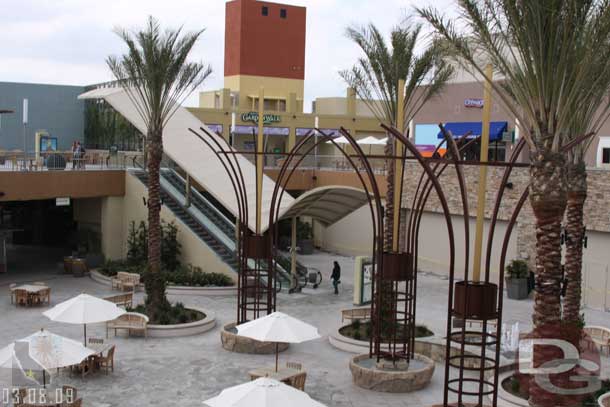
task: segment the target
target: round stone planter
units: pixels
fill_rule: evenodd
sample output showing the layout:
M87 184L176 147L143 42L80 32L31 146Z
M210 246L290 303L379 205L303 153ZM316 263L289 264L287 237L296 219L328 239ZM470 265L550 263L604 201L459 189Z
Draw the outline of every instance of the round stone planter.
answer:
M154 338L167 338L191 336L201 334L211 330L216 326L216 322L215 315L212 313L196 307L187 307L185 308L200 312L206 315L206 317L199 321L189 323L172 325L159 325L147 324L147 336Z
M510 370L499 375L498 382L498 407L529 407L529 402L512 394L505 390L502 384L505 380L515 373L514 370Z
M428 385L434 373L435 365L433 360L425 356L416 353L408 370L391 370L379 369L375 366L376 360L370 358L368 354L354 356L350 362L350 370L355 384L360 387L366 389L380 392L399 393L404 393L416 391L422 389Z
M261 342L245 337L237 335L236 330L236 323L231 323L226 325L225 325L221 331L221 337L222 345L224 349L232 352L252 354L274 354L276 350L276 342ZM279 343L278 350L282 352L288 349L289 345L288 343Z
M237 286L221 287L195 287L173 286L167 286L166 291L166 295L190 295L213 296L233 296L237 295ZM90 277L97 282L108 286L112 286L111 278L104 275L96 270L91 270ZM137 288L136 291L144 291L143 284Z
M602 395L597 399L599 407L610 407L610 392Z

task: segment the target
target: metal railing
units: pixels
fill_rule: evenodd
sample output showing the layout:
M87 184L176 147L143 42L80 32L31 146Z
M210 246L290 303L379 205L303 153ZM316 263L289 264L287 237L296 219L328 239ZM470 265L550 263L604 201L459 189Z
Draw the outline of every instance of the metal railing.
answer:
M327 171L348 172L353 172L354 170L347 159L341 155L309 155L304 157L299 166L300 169L311 169ZM266 155L265 169L280 169L286 158L282 155ZM369 161L374 172L378 174L386 174L386 160L382 158L370 158ZM352 158L357 165L361 165L364 172L364 167L357 158ZM293 163L299 162L298 158L294 158ZM252 161L253 155L248 157Z
M127 152L109 153L108 151L94 150L88 150L83 156L76 155L71 152L63 152L41 153L29 152L25 154L21 151L0 152L0 171L55 171L68 170L72 171L113 170L129 168L133 165L134 157L141 157L141 153L137 152Z

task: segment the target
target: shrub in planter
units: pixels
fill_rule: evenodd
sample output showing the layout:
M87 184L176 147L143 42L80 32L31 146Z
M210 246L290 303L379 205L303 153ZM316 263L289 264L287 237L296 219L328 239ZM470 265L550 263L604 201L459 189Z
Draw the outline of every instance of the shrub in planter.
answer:
M506 268L506 275L505 279L507 290L508 298L520 300L528 298L529 292L528 287L529 265L523 260L514 259L510 263Z

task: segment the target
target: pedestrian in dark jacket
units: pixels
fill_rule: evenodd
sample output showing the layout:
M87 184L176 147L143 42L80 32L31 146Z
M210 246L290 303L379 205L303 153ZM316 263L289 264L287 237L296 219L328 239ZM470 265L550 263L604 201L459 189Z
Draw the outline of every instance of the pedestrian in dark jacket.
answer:
M339 294L338 289L338 285L340 284L341 270L341 269L337 261L334 261L334 266L332 271L331 278L334 289L334 293L337 295Z

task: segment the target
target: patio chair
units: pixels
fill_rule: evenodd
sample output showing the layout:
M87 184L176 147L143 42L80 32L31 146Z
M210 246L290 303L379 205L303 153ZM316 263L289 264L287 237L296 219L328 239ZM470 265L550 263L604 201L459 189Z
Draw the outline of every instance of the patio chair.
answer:
M9 288L11 300L11 304L14 304L15 302L15 297L14 288L18 286L17 285L16 283L13 283L9 285Z
M113 373L114 369L114 358L115 346L112 346L108 351L107 355L104 357L98 357L97 360L100 369L104 368L105 369L105 373L108 374L109 372L109 368Z
M74 277L84 277L85 274L89 272L86 262L82 259L74 259L72 262L72 272Z
M12 396L13 400L13 404L16 406L22 407L23 405L23 401L26 399L27 395L27 389L25 388L19 388L19 389L13 392Z
M306 377L306 371L295 376L291 379L291 386L299 390L304 391L305 387Z
M287 362L286 365L287 368L298 370L302 370L302 364L293 362Z
M63 258L63 264L64 272L67 274L71 274L72 272L72 257L68 256Z
M100 338L91 337L87 339L90 344L102 344L104 343L104 339Z
M61 407L82 407L82 398L81 398L74 400L74 402L70 403L62 403Z
M27 290L21 289L16 289L13 291L15 298L15 304L25 306L30 304L30 299Z
M75 387L67 385L63 385L62 388L62 393L64 397L65 402L70 403L72 403L76 401L77 397L77 390Z

